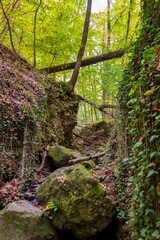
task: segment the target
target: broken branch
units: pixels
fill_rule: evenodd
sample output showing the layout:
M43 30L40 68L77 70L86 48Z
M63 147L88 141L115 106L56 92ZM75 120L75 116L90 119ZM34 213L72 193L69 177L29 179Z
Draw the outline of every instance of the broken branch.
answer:
M42 156L42 161L40 167L35 171L39 172L44 168L45 162L49 148L49 144L46 148L43 148L41 156Z
M89 101L91 100L86 99L83 97L79 95L76 96L78 97L80 101L83 101L87 103L93 107L106 114L112 117L113 118L115 118L113 114L108 112L105 110L104 109L104 108L108 108L106 107L111 108L117 107L116 106L108 104L105 104L98 106L93 102Z
M73 165L73 164L85 161L90 160L96 159L105 155L106 153L106 151L100 153L98 153L94 155L91 155L87 157L80 158L69 160L69 164Z

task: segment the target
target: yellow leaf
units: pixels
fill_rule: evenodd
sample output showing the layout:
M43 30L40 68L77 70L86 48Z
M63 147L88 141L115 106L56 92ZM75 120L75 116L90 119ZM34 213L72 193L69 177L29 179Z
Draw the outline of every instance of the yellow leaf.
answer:
M147 90L144 94L144 96L147 96L152 94L153 92L153 90Z

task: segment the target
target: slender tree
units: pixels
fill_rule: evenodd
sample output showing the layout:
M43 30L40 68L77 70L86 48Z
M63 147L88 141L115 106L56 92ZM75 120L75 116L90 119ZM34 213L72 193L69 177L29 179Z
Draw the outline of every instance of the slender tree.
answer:
M125 40L127 43L128 39L130 27L131 17L131 11L133 3L133 0L130 0L130 3L128 13L127 26Z
M42 0L40 0L38 5L35 11L34 22L34 35L33 46L33 50L34 54L32 55L34 55L33 60L33 66L36 67L36 33L37 21L37 17L38 11L42 3Z
M71 87L71 91L73 91L77 81L78 76L82 61L82 58L84 53L87 40L88 33L90 20L91 10L92 4L92 0L88 0L87 7L86 15L84 25L83 33L82 37L81 44L78 54L77 59L72 76L70 82Z
M8 27L10 39L11 46L13 51L16 52L14 45L13 37L12 33L12 29L11 28L9 19L3 5L2 0L0 0L0 6L1 4L2 11L6 20Z

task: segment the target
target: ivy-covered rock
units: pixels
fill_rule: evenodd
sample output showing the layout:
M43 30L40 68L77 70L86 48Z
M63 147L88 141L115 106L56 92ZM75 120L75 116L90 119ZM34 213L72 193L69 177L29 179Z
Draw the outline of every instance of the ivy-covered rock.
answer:
M68 162L72 157L72 153L71 150L65 147L61 146L57 144L54 146L50 147L48 154L49 158L50 156L51 165L52 165L57 168L67 166Z
M92 236L101 231L111 222L113 217L115 213L115 207L113 202L107 194L103 187L96 181L88 170L81 164L75 164L77 165L62 168L58 169L49 176L42 184L39 189L37 194L37 198L40 204L46 204L50 209L49 211L53 218L53 225L59 229L69 229L73 231L76 236L80 239L87 239Z
M72 131L75 126L77 121L78 103L78 97L73 93L69 93L64 86L64 84L58 83L52 80L36 70L16 53L4 46L0 44L0 90L1 88L0 97L0 124L0 167L1 185L5 182L12 180L19 172L20 162L22 158L25 162L24 171L25 174L24 179L28 180L31 176L31 171L28 172L28 166L33 167L35 158L35 152L38 152L41 147L57 143L61 145L70 146L72 145Z
M0 239L3 240L36 240L56 240L58 239L56 233L51 224L49 220L40 209L36 208L31 205L26 201L17 201L19 202L14 202L7 205L0 213Z

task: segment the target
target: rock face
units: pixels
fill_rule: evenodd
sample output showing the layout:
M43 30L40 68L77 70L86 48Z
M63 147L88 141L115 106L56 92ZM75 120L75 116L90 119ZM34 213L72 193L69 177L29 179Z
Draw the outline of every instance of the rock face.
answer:
M57 146L50 147L48 154L48 155L51 159L53 165L57 168L67 166L68 162L72 157L72 153L71 150L62 146L56 145Z
M74 233L79 239L87 239L107 227L115 213L115 207L112 201L106 193L103 187L96 181L88 170L84 166L80 164L75 165L58 169L53 173L43 182L38 191L37 196L38 201L42 204L51 205L55 207L49 210L53 218L53 225L59 229L71 229Z
M4 208L0 213L0 239L3 240L51 240L56 240L58 239L55 231L51 225L50 221L46 218L41 210L32 206L26 201L17 201L19 202L15 202L11 203Z
M53 82L50 87L49 87L45 89L47 97L47 103L44 115L44 121L42 125L43 132L42 137L42 141L47 144L52 145L53 143L57 143L61 145L66 146L68 147L72 145L72 131L75 126L76 126L77 120L78 105L78 101L77 97L73 93L69 93L66 89L64 84L62 83Z
M12 180L19 170L18 167L23 155L26 159L25 160L26 165L34 162L35 153L43 146L51 145L57 143L62 145L69 146L72 144L72 131L76 124L78 107L78 99L75 94L68 92L64 83L58 83L46 78L46 76L37 71L23 59L19 55L0 44L0 111L1 115L0 120L0 160L0 174L2 182L0 184L2 185L6 182ZM30 177L28 173L24 178ZM7 165L8 160L11 163Z

